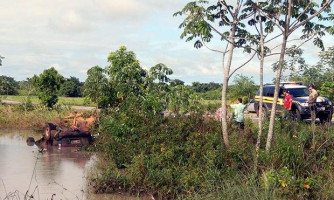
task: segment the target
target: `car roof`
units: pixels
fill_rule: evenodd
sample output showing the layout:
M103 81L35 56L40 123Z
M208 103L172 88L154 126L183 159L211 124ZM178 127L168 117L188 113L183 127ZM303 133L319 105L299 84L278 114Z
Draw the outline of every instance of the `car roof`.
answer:
M287 84L283 85L280 85L281 88L289 89L294 88L307 88L307 86L296 84ZM264 85L264 87L273 87L276 85L272 84L268 84Z
M302 85L294 85L290 84L292 85L288 84L290 85L284 85L283 87L287 89L294 88L308 88L306 86Z

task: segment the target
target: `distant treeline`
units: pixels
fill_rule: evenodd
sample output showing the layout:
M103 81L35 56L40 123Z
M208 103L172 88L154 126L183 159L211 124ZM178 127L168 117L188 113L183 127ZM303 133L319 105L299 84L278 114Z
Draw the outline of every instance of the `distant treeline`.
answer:
M31 77L26 79L28 80L21 81L17 81L12 77L2 75L1 77L0 75L0 95L36 95L36 92L33 86ZM71 97L82 97L83 84L85 83L81 82L80 82L78 78L74 77L67 78L61 77L62 79L60 88L58 96Z
M12 77L6 76L2 75L4 76L0 76L0 95L36 95L36 92L33 87L31 78L21 81L17 81ZM209 100L219 100L221 97L221 83L210 82L208 83L194 82L190 85L186 87L188 87L198 94L204 99ZM82 97L84 88L84 82L80 82L78 78L70 76L70 78L60 77L62 79L58 96L71 97ZM234 82L235 84L230 86L232 97L236 95L247 96L251 96L256 91L256 87L254 82L249 78L244 76L238 75ZM244 94L234 94L238 92L232 92L241 84L251 86L244 89L249 90ZM184 85L184 82L178 79L169 81L171 85ZM246 82L248 84L243 84Z

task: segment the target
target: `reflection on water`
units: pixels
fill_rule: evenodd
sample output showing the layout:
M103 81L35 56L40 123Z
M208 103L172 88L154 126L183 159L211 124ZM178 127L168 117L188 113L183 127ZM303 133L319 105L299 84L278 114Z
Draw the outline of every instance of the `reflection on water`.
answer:
M98 195L88 194L86 186L86 175L95 157L86 152L79 151L75 148L63 148L59 150L55 147L48 150L40 154L36 146L27 146L26 141L28 133L12 132L8 132L0 131L0 199L4 199L8 194L18 191L21 199L28 190L28 194L33 195L34 199L51 199L52 195L54 199L130 199L123 196ZM34 135L35 139L39 139L40 135Z

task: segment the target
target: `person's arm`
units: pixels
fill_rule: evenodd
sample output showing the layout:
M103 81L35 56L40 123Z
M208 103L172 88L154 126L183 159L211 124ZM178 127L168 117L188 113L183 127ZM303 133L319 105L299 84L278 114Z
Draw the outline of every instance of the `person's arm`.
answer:
M288 100L289 102L289 106L288 110L291 110L292 106L292 97L290 96Z

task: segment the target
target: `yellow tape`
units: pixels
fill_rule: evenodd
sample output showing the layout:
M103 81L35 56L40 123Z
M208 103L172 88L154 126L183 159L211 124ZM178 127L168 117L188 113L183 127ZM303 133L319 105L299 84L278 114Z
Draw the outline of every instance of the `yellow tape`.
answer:
M273 103L274 99L275 98L271 97L263 96L263 102L266 103ZM283 105L283 100L282 98L278 98L277 103L279 105ZM255 96L255 101L259 102L260 100L260 96Z

